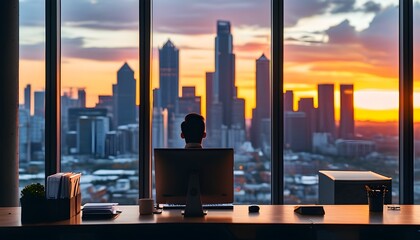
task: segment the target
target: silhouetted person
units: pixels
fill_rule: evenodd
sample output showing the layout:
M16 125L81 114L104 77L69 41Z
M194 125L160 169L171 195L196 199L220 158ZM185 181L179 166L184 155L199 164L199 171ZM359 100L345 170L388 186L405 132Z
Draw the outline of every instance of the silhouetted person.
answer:
M191 113L186 115L184 120L181 125L181 138L185 139L186 144L184 148L202 148L202 139L206 137L205 126L204 117L196 113Z

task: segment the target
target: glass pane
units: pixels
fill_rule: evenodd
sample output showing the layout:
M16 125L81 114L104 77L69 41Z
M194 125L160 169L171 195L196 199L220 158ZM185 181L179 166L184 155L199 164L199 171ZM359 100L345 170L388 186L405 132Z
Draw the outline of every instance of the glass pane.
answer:
M153 36L152 77L153 99L152 148L185 148L185 140L181 138L181 124L188 113L194 112L202 115L205 119L207 134L202 143L204 148L234 148L235 163L234 172L234 192L236 204L257 203L271 203L271 185L270 92L270 43L271 35L270 0L232 0L226 1L186 0L153 0Z
M19 186L20 190L27 185L33 183L40 183L44 186L45 172L45 140L45 115L45 55L45 1L41 0L19 1L19 19L20 23L19 28L20 59L19 64L19 107L18 111L19 121Z
M285 49L284 60L284 120L284 155L285 203L318 203L318 170L355 170L372 171L392 179L392 203L398 202L398 140L399 136L398 127L398 21L398 0L350 1L305 1L304 5L300 1L286 0L284 8L285 32L284 45Z
M414 0L413 13L413 30L414 28L413 37L414 46L413 57L413 65L414 73L413 71L414 87L414 95L413 93L414 101L414 126L415 154L414 158L415 160L414 164L415 169L414 182L414 203L416 204L420 203L420 176L419 172L420 166L420 126L419 122L420 118L420 67L420 56L419 52L420 42L420 26L418 21L420 20L420 0Z
M121 204L137 204L139 191L138 174L139 127L138 122L138 76L139 72L138 47L139 6L137 0L123 0L119 1L109 0L85 1L62 0L62 84L61 99L62 143L62 171L82 172L81 185L83 202L117 202Z

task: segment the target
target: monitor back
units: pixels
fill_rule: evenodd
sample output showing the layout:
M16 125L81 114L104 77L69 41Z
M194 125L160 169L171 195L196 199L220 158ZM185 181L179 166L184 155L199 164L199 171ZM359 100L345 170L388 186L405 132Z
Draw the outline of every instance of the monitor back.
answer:
M233 174L234 156L234 152L232 148L212 148L196 149L166 148L164 149L154 148L155 167L156 201L159 204L185 204L189 178L192 173L198 174L200 183L201 200L203 204L222 203L233 203L233 184L234 178Z

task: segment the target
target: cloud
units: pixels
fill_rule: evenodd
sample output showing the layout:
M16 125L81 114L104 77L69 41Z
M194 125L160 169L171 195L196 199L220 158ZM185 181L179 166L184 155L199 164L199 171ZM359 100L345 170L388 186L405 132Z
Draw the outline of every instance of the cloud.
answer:
M62 2L61 8L62 26L72 25L90 29L98 29L121 30L125 29L134 30L138 28L139 16L139 0L97 0L93 1L81 0L71 0ZM33 0L19 1L20 9L20 25L29 26L45 26L45 1Z
M340 23L325 30L325 35L328 36L328 41L314 44L309 44L303 39L291 39L285 46L285 56L286 62L297 64L310 64L313 71L339 71L358 72L372 74L385 77L398 77L398 8L391 6L379 11L372 20L367 28L360 32L356 31L355 27L351 25L349 21L345 20ZM296 45L296 41L303 43ZM417 20L420 21L420 13ZM415 38L419 42L420 38ZM416 64L420 65L420 61Z
M138 48L132 48L128 47L122 48L101 48L91 47L87 48L83 46L84 42L84 38L62 38L62 59L64 60L67 58L75 58L92 60L99 61L124 61L132 59L139 59L139 52ZM35 44L20 44L20 58L30 60L44 60L45 50L44 43L39 43Z
M90 48L83 47L83 42L84 44L83 38L74 38L70 39L65 37L62 41L62 58L77 58L93 60L100 61L124 61L132 59L139 59L139 53L138 48L122 47L124 48L106 48L88 47Z
M365 12L371 12L376 13L380 11L381 9L381 5L372 1L371 1L364 3L362 10Z
M236 52L236 50L238 51L251 52L260 51L269 50L270 47L266 44L268 43L249 42L246 43L241 45L235 45L234 48Z
M285 27L291 27L297 24L298 21L302 18L304 18L322 14L326 12L329 5L328 1L320 0L303 0L295 1L284 1L284 12L287 14L284 14L284 23Z
M184 34L190 34L194 35L203 34L214 34L216 31L216 23L218 19L230 20L232 27L243 26L270 27L270 15L271 13L270 0L232 0L228 1L220 0L184 0L180 1L168 0L162 0L153 2L153 30L161 33Z
M344 21L337 25L331 27L325 31L329 38L329 43L338 44L352 43L356 40L357 36L357 34L354 27L349 24L351 23L347 20L344 20Z
M345 13L354 11L354 5L356 1L354 0L331 0L330 3L332 6L332 8L331 13L335 14L336 13Z

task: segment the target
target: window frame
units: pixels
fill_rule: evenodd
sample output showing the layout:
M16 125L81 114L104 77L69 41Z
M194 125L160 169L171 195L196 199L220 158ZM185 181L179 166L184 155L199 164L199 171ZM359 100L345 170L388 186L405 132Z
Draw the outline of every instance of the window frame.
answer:
M399 69L400 73L399 84L399 156L400 204L413 204L414 200L414 137L413 106L413 0L399 0ZM61 170L60 132L61 54L61 0L46 0L46 61L46 99L45 106L46 110L45 129L45 171L46 177ZM272 204L283 204L284 176L283 153L283 79L283 50L284 22L283 18L284 0L271 0L271 35L272 41L271 52L272 56L271 67L271 74L272 126L272 146L271 150L272 164L272 178L271 193ZM151 69L150 59L151 55L151 32L152 0L139 0L139 7L139 64L140 80L139 89L140 95L139 118L139 181L140 185L139 198L152 196L151 151L151 93L150 73Z

